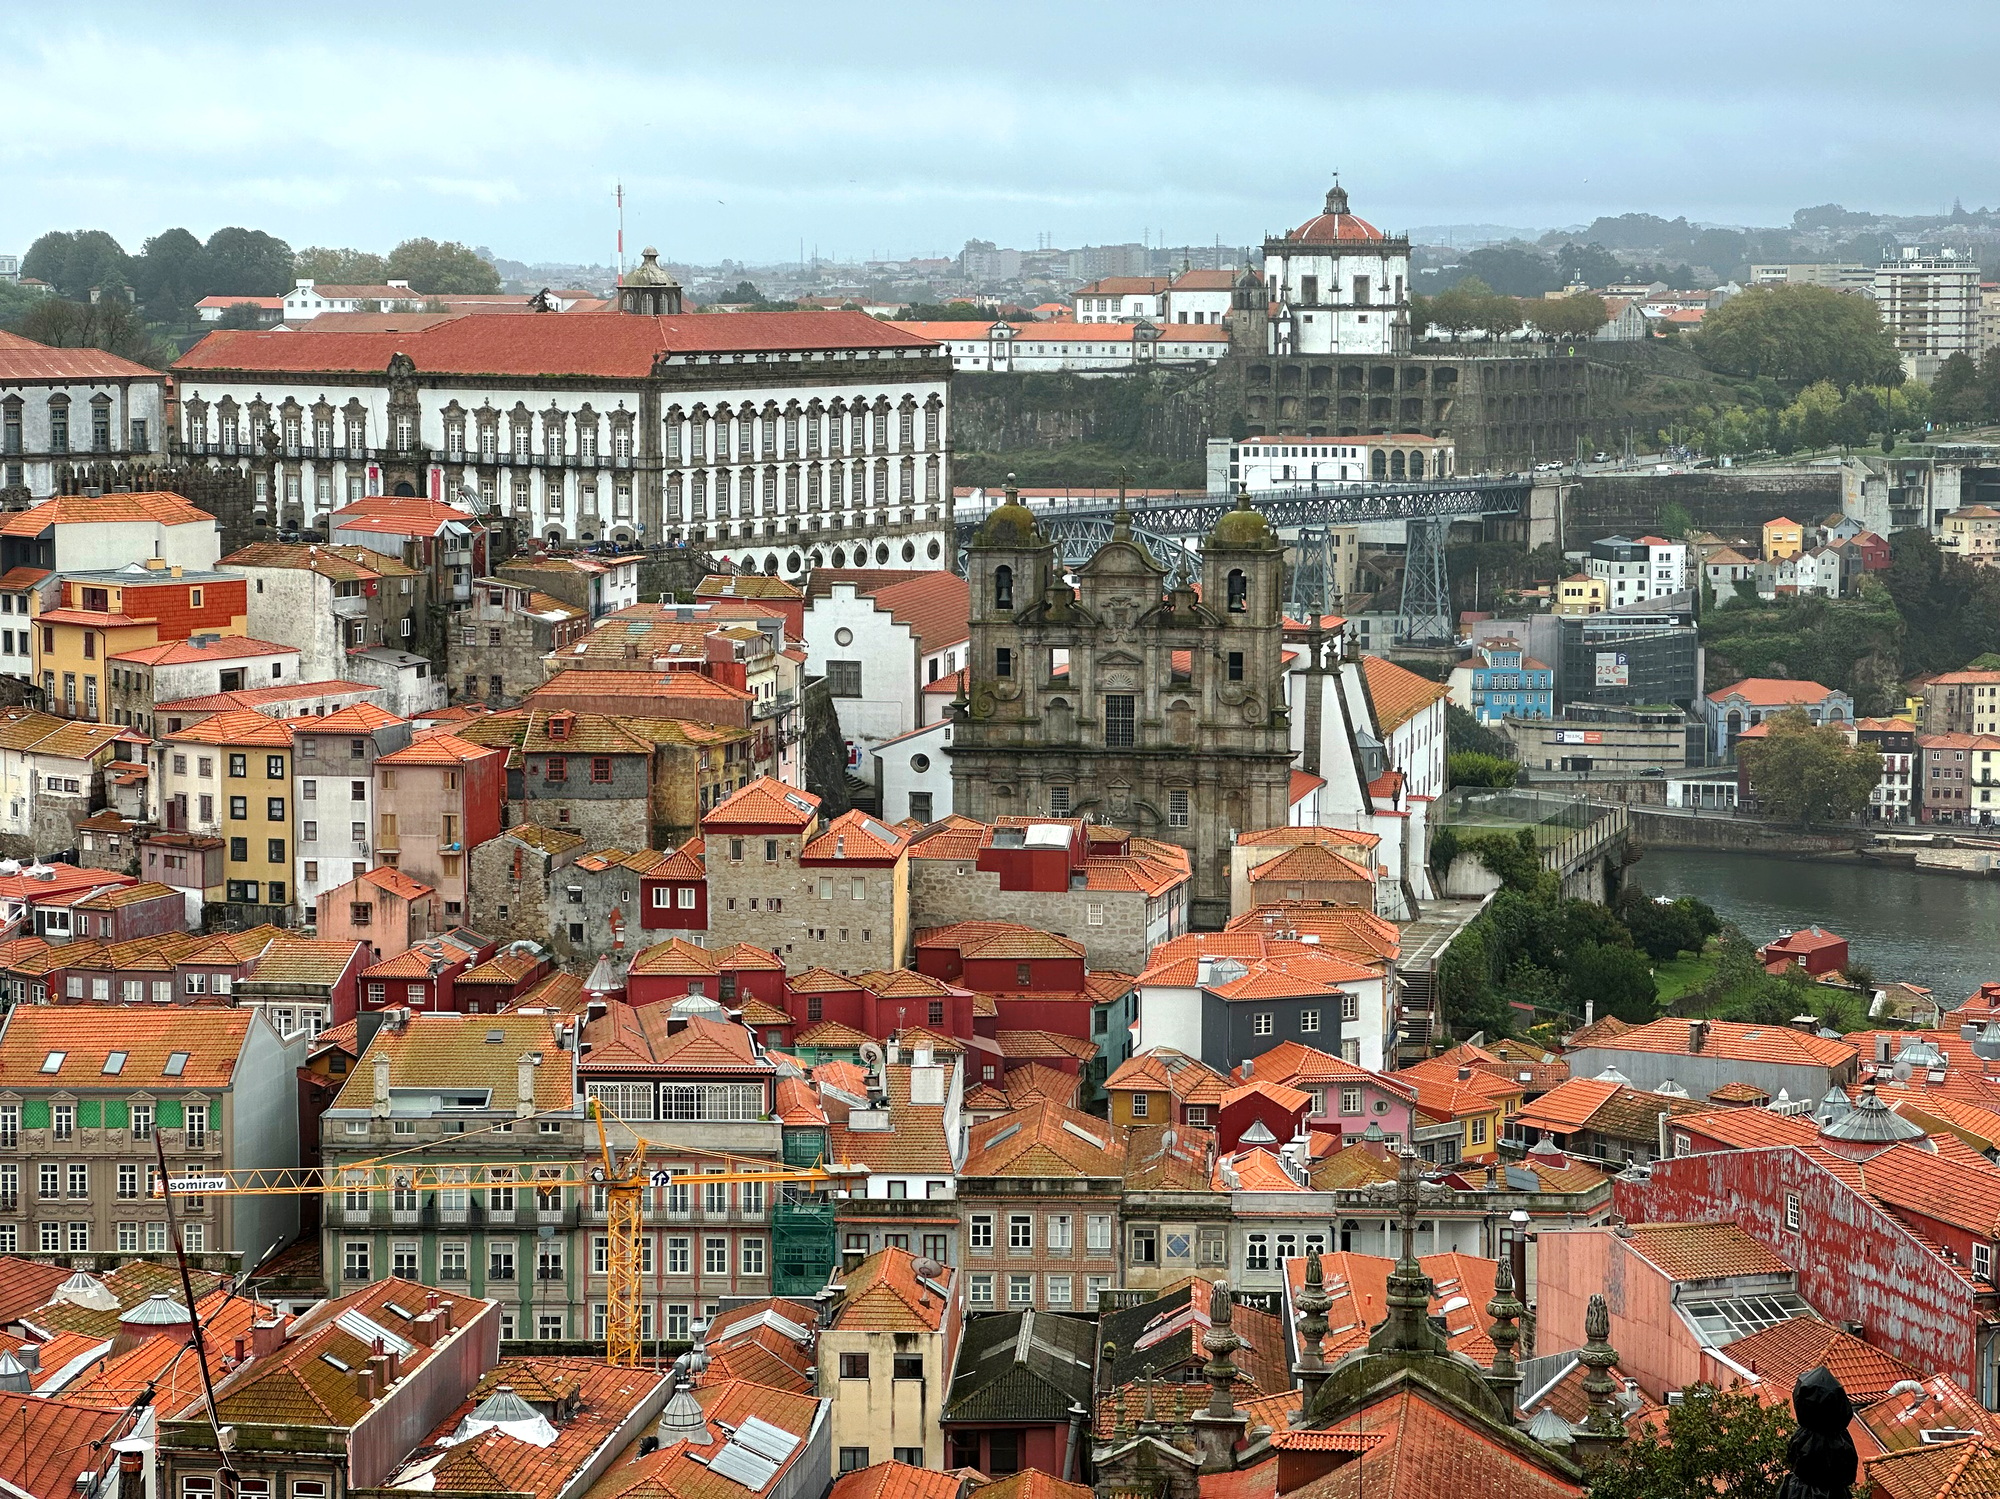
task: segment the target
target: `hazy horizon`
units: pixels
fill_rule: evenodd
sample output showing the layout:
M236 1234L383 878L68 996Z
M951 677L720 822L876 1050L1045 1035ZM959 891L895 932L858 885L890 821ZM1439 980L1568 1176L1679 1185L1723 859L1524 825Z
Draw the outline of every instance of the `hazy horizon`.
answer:
M1636 29L1598 5L1444 2L1416 25L1372 7L1254 5L1230 14L1188 4L926 8L897 1L863 13L782 3L741 11L570 8L556 21L521 3L347 6L335 24L221 0L191 13L112 2L64 32L19 8L0 20L0 81L14 150L0 207L0 251L21 253L47 229L107 228L132 252L159 230L244 224L291 242L383 250L412 234L460 240L524 262L609 263L614 253L613 183L626 184L626 245L700 263L955 254L968 237L1004 243L1247 243L1311 216L1337 167L1359 213L1383 226L1571 225L1632 210L1737 225L1785 224L1795 208L1823 202L1909 215L1996 202L1984 71L2000 33L2000 12L1952 17L1953 42L1854 4L1682 5Z

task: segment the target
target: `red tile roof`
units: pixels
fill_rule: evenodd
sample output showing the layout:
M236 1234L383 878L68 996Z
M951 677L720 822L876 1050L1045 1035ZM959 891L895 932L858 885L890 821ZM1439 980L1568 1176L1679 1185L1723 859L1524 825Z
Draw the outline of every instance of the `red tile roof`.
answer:
M35 537L52 525L123 523L149 521L170 525L194 523L217 524L215 517L177 494L158 492L96 495L65 495L46 500L24 511L12 513L0 521L0 535ZM147 581L168 581L164 572L155 580L149 573Z
M1782 1398L1788 1399L1799 1376L1822 1366L1834 1374L1857 1407L1874 1402L1901 1380L1922 1380L1925 1372L1836 1327L1809 1316L1799 1316L1763 1329L1728 1345L1729 1360L1753 1371Z
M969 639L969 592L966 578L949 570L910 573L897 582L874 589L871 596L878 607L909 628L921 653L928 655Z
M116 652L107 659L136 661L155 666L172 665L273 655L298 656L300 650L295 646L236 636L205 636L196 638L163 642ZM320 684L292 683L292 688L300 690Z
M1104 1121L1045 1099L1040 1099L973 1128L960 1177L1029 1177L1070 1179L1123 1176L1127 1156L1122 1131Z
M1848 1040L1825 1038L1786 1026L1708 1020L1700 1048L1700 1055L1734 1061L1837 1067L1856 1058L1858 1049ZM1586 1044L1596 1050L1691 1055L1689 1019L1666 1017L1641 1026L1628 1028L1610 1037L1594 1037ZM1579 1049L1573 1037L1570 1049Z
M106 1400L102 1405L47 1399L27 1394L0 1392L0 1474L0 1481L15 1499L72 1499L76 1494L116 1488L120 1455L111 1444L130 1435L138 1413L128 1404ZM5 342L0 342L0 378L7 378Z
M644 379L660 357L713 352L792 352L854 348L915 350L929 345L857 311L662 315L574 312L558 316L461 316L408 332L315 334L309 341L289 332L216 331L203 338L173 366L184 378L208 371L285 372L358 371L378 376L393 355L408 354L421 374L514 375L578 374Z
M875 1253L842 1277L842 1293L834 1307L829 1325L840 1331L938 1331L949 1312L955 1270L943 1266L933 1279L944 1294L921 1281L915 1271L916 1259L908 1250L888 1248Z
M1626 1242L1637 1253L1674 1280L1699 1280L1745 1276L1790 1274L1792 1268L1765 1245L1732 1223L1657 1223L1629 1225Z
M704 830L734 827L780 825L803 829L817 818L820 799L814 794L765 776L752 781L712 808L702 819Z
M1365 654L1362 658L1362 670L1375 711L1378 732L1385 738L1409 719L1445 697L1448 689L1382 657Z
M962 1480L948 1473L891 1462L886 1462L842 1475L827 1494L826 1499L958 1499Z
M101 1008L65 1005L61 1006L16 1006L0 1034L0 1087L17 1090L103 1088L113 1076L120 1091L228 1088L254 1013L245 1009L182 1007L162 1009ZM116 1073L105 1070L112 1059L119 1059ZM167 1069L177 1056L181 1059L173 1072Z
M164 373L96 348L62 348L45 345L13 333L0 332L0 380L95 381L133 379L164 381Z
M1803 680L1748 678L1728 686L1714 689L1707 693L1708 700L1719 703L1733 697L1740 697L1752 707L1776 707L1820 702L1834 691L1814 681Z

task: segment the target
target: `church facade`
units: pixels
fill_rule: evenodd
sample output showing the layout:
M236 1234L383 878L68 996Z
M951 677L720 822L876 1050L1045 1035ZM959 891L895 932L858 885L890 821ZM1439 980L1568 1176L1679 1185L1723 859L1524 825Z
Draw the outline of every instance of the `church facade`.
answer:
M954 808L975 819L1085 817L1188 848L1193 865L1192 920L1199 926L1221 927L1228 914L1231 841L1237 832L1282 826L1288 821L1292 747L1283 671L1281 543L1247 500L1223 515L1201 545L1201 579L1169 575L1120 521L1111 539L1065 581L1052 544L1011 490L968 547L971 653L966 690L951 707Z

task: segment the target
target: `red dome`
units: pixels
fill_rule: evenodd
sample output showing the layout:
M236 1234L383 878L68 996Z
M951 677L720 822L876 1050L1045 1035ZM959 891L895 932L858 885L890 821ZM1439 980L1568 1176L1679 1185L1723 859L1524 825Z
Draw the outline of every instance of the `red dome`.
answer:
M1293 230L1286 238L1294 242L1313 244L1349 242L1379 242L1386 238L1375 226L1349 212L1347 193L1337 182L1328 192L1324 211Z

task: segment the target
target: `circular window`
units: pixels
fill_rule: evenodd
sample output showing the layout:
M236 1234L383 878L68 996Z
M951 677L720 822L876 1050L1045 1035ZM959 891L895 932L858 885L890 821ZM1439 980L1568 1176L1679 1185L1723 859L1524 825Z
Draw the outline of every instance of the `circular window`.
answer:
M851 644L853 639L853 632L844 626L835 631L835 641L838 646L845 647Z
M918 753L911 757L910 765L913 771L920 774L928 771L931 764L930 758L926 754Z
M927 549L927 554L930 559L935 560L940 556L941 549L939 541L934 538L929 542Z
M915 548L911 542L906 541L902 546L901 551L902 560L907 563L913 561L915 557Z

